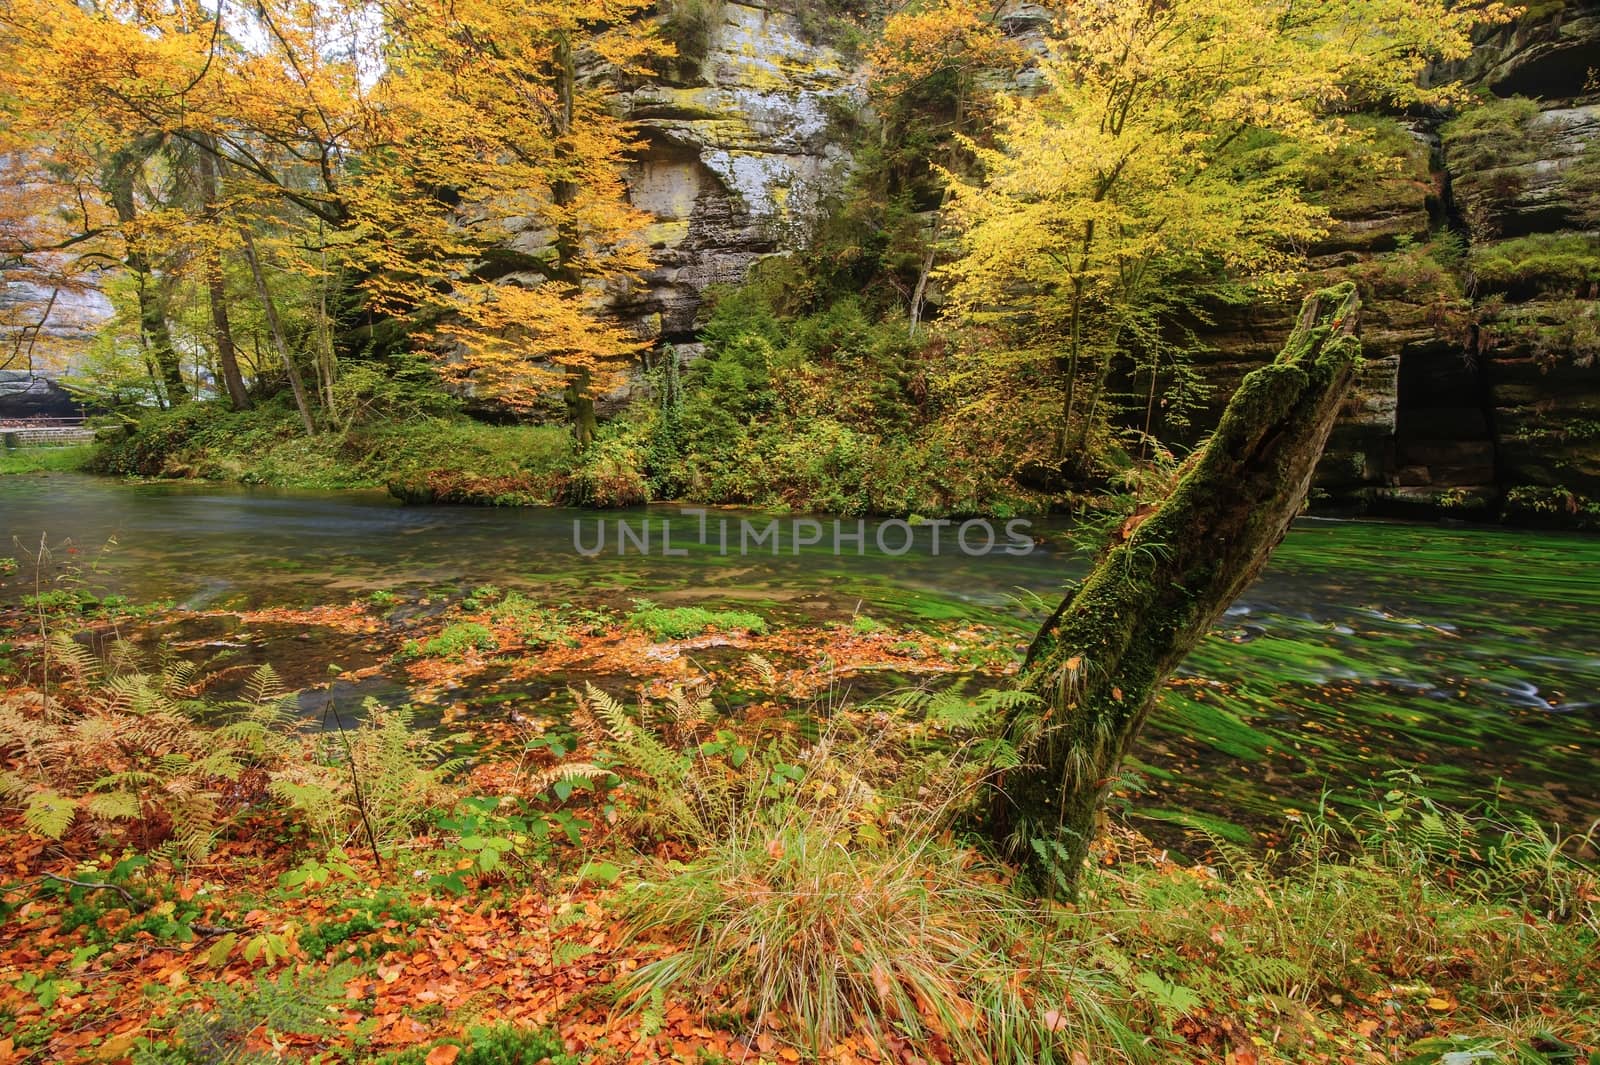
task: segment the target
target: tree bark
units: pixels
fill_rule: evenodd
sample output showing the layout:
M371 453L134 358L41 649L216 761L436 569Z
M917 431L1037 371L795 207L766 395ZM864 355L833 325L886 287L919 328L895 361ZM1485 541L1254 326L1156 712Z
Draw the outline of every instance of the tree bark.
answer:
M156 134L142 138L114 154L105 171L106 186L123 232L126 249L124 264L135 277L141 336L146 347L160 371L168 405L182 404L189 398L180 362L165 315L165 308L149 258L137 238L136 230L138 215L135 182L148 157L159 147L160 139Z
M1360 345L1355 335L1359 302L1349 283L1308 296L1292 334L1275 362L1248 375L1224 412L1219 427L1166 500L1137 526L1130 521L1081 584L1039 631L1019 677L1019 686L1040 698L1011 715L1007 733L1026 763L999 780L988 811L990 833L1013 858L1024 863L1040 888L1073 890L1094 836L1098 811L1169 675L1259 572L1301 508L1313 473L1359 363Z
M239 230L245 255L273 342L289 380L298 411L307 435L314 436L316 432L315 422L311 413L303 380L289 350L274 303L266 283L249 229L241 225Z
M208 300L219 367L233 409L241 412L251 405L239 364L231 329L221 251L214 236L205 241L205 266ZM205 217L215 226L218 220L219 183L216 161L211 152L214 148L207 138L207 149L197 153L196 162Z
M587 368L568 367L567 372L567 382L565 390L565 398L575 445L581 451L593 443L597 432L597 422L593 397L590 391L591 373Z

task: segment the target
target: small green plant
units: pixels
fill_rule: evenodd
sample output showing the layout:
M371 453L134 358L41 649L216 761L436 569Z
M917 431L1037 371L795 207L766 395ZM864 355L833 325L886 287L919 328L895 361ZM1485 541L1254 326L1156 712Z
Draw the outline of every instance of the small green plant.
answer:
M518 797L476 796L463 799L448 813L435 819L435 827L455 838L430 861L430 866L442 871L430 873L428 887L459 895L468 891L468 875L501 877L524 882L540 875L539 864L550 855L554 845L561 841L576 847L589 823L565 809L538 809ZM576 786L571 780L557 780L553 798L558 802L566 802ZM471 862L465 868L460 857Z
M474 622L457 622L445 626L438 635L424 640L409 640L403 646L398 656L402 661L426 657L447 658L455 659L463 657L468 651L494 651L497 647L495 637L487 626Z
M858 635L874 635L888 631L889 627L865 614L858 613L851 619L851 630Z
M646 599L634 600L635 611L627 617L627 626L649 633L656 640L683 639L702 634L709 630L721 632L744 631L758 636L768 632L767 622L757 614L744 611L714 611L701 607L661 607Z
M564 1042L558 1033L547 1029L530 1029L507 1023L488 1027L474 1027L469 1029L464 1039L450 1039L434 1046L453 1046L463 1048L454 1061L454 1065L580 1065L585 1059L566 1052ZM418 1048L383 1060L384 1065L424 1065L431 1048Z
M200 986L195 992L210 999L209 1008L180 1010L176 1026L166 1039L140 1039L131 1057L135 1065L262 1065L279 1059L268 1052L254 1050L252 1044L271 1044L274 1036L328 1036L336 1031L334 1006L341 1000L345 985L358 973L354 963L345 962L323 971L300 971L290 966L275 977L263 976L243 985L216 982Z
M715 707L702 689L677 687L659 706L641 702L637 714L630 714L620 703L591 684L578 699L572 719L596 753L590 762L563 762L533 778L535 789L549 788L561 799L578 784L625 782L619 791L628 799L614 805L613 814L624 829L641 835L701 839L713 838L725 830L743 806L762 801L771 789L799 776L799 769L783 761L775 747L767 761L751 759L751 751L729 731L714 727Z
M529 648L534 649L555 645L575 645L576 641L569 635L559 609L549 610L542 608L533 600L516 591L508 593L490 609L490 615L495 624L514 628Z

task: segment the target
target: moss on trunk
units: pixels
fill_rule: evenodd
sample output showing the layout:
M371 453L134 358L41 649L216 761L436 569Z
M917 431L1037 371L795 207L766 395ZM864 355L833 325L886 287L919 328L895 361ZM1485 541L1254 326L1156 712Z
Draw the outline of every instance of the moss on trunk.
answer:
M1097 812L1168 676L1261 569L1298 512L1360 358L1355 331L1359 299L1348 282L1307 297L1295 329L1275 362L1245 377L1216 430L1164 503L1107 549L1089 575L1039 632L1018 683L1041 698L1037 706L1014 713L1008 728L1026 763L1000 780L989 813L991 831L1013 857L1026 863L1042 885L1075 883L1094 834Z

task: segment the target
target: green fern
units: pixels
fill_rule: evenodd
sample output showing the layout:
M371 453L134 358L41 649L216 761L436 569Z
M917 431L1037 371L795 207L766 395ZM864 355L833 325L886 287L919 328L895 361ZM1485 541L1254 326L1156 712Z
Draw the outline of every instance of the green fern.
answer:
M22 820L29 831L54 839L61 839L76 817L77 805L75 801L50 788L41 788L31 792L24 803Z

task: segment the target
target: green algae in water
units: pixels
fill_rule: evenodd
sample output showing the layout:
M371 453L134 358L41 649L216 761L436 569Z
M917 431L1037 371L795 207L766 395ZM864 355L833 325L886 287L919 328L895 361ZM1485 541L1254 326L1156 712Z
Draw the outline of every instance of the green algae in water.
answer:
M1155 794L1183 799L1182 809L1266 827L1326 796L1335 806L1367 804L1382 791L1386 772L1416 766L1430 796L1458 806L1489 795L1541 818L1583 828L1600 814L1600 794L1592 769L1600 716L1600 658L1595 619L1600 613L1600 541L1583 537L1367 523L1311 523L1300 524L1275 555L1266 578L1243 596L1224 623L1185 662L1182 673L1221 684L1182 684L1166 691L1139 750L1140 765L1178 764L1185 768L1175 782L1154 784Z

